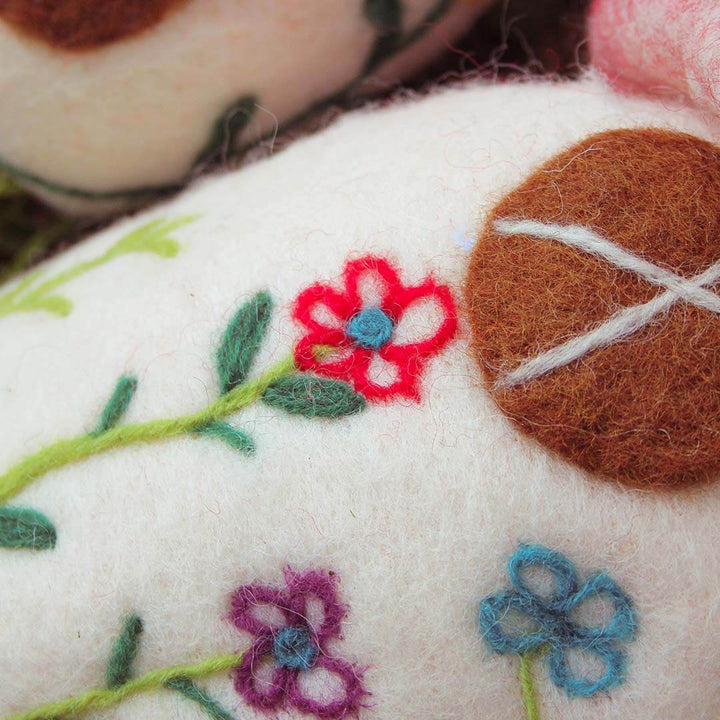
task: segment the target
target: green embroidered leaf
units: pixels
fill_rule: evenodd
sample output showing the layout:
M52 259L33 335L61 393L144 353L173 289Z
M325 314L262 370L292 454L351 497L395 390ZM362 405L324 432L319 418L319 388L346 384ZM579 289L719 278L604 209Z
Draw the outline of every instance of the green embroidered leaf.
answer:
M238 310L228 325L226 329L217 352L216 362L221 394L225 394L245 380L251 368L265 335L272 311L272 299L266 290L258 293Z
M134 614L125 619L122 632L114 644L106 670L106 684L108 688L115 688L124 684L130 679L132 672L132 666L139 649L143 625L142 619Z
M268 388L263 397L263 401L270 406L281 409L292 414L297 414L307 417L335 418L361 412L365 407L365 399L362 395L355 393L350 385L344 382L306 374L297 374L281 378Z
M129 376L122 376L118 381L112 395L104 408L97 426L90 434L94 436L100 435L116 425L126 412L137 388L138 382L136 378Z
M197 155L193 165L194 168L202 167L216 160L223 160L236 146L238 137L251 120L257 105L257 97L250 95L242 97L225 109L213 125L209 139L205 146Z
M55 548L57 536L55 528L49 520L42 514L30 508L8 507L0 507L0 547L19 549L46 550Z
M216 701L209 696L206 692L202 690L189 678L182 677L171 680L166 683L166 687L179 692L189 699L197 703L212 720L234 720L233 716L228 712Z
M233 427L224 421L217 420L197 430L197 433L221 440L242 453L249 456L255 454L255 445L251 437L241 430Z
M175 257L180 249L179 243L168 235L173 231L196 220L198 216L185 216L169 221L162 218L154 220L129 233L112 246L105 255L106 260L125 254L143 252L149 252L165 258Z

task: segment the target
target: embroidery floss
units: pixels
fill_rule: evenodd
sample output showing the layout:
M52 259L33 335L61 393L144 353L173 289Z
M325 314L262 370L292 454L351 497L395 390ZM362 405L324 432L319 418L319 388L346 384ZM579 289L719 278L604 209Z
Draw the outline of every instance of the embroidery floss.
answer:
M397 270L385 259L369 255L347 263L343 271L343 290L339 291L330 285L316 283L298 296L293 313L294 319L306 328L307 333L295 346L295 359L299 368L347 381L368 400L385 401L398 397L420 401L420 381L427 361L441 352L455 336L457 331L457 315L454 301L449 288L428 277L418 286L404 286ZM435 332L417 342L401 343L393 341L394 331L408 309L416 303L432 298L440 307L444 318ZM395 367L396 379L386 386L377 382L370 376L370 364L376 356ZM366 307L360 293L361 282L372 280L382 289L379 305ZM341 359L318 357L316 349L319 345L341 350ZM320 308L324 308L335 320L335 324L325 324L313 315Z
M637 630L637 619L631 598L605 573L592 574L581 584L573 564L561 553L539 545L521 545L509 561L508 570L512 589L487 597L479 604L478 623L487 645L497 653L521 656L520 678L523 700L529 720L539 718L529 661L533 655L544 654L551 680L571 697L591 697L601 692L606 692L624 683L626 671L626 654L618 645L634 640ZM614 613L608 622L597 627L588 627L576 621L573 614L583 603L592 598L606 599L611 603ZM578 651L597 657L605 669L599 678L574 675L568 664L568 653ZM527 583L524 573L534 568L550 572L555 587L548 596L537 594ZM515 630L507 625L514 612L531 621L532 630Z
M11 290L0 296L0 317L23 312L45 311L63 317L69 315L73 309L73 303L66 297L56 294L57 289L78 277L121 256L132 253L151 253L163 258L171 258L176 256L180 249L179 243L169 236L171 232L194 221L196 217L187 216L170 221L157 219L145 224L122 238L104 253L96 258L82 262L33 287L42 271L31 272Z
M193 681L216 673L232 670L235 688L252 706L267 711L285 706L327 720L340 720L357 715L368 693L362 685L362 669L336 657L328 651L333 640L339 637L341 623L348 611L337 599L337 575L316 569L297 572L287 567L284 572L286 584L283 589L257 585L242 585L232 596L231 620L237 628L255 635L256 639L247 652L210 657L195 663L161 668L132 679L132 666L140 645L143 623L138 614L132 614L124 621L123 629L112 650L106 672L107 688L99 688L8 717L3 720L53 720L78 716L90 711L108 709L135 695L167 689L176 691L199 705L211 720L233 720L232 715ZM342 695L318 700L298 682L298 675L313 668L320 668L338 677L343 685ZM253 613L260 602L272 605L286 621L280 628L267 625ZM255 676L253 670L263 655L269 655L278 666L269 685ZM324 616L315 623L310 620L311 610L310 603L319 602Z
M166 683L166 687L177 691L200 706L208 717L212 720L235 720L235 718L204 691L188 678L182 677L173 679Z
M281 588L251 584L240 587L233 596L231 618L237 628L253 635L255 639L243 661L234 671L235 688L250 705L267 712L291 708L329 720L338 720L358 714L368 693L362 685L363 670L339 658L329 648L329 643L339 636L341 624L347 611L337 598L337 577L333 574L321 571L295 572L289 568L284 571L286 586ZM342 696L318 701L308 694L299 681L299 675L314 668L322 669L336 676L342 683ZM266 623L255 616L255 608L265 605L272 607L283 620L279 626ZM270 680L258 678L255 669L264 658L271 658L276 665ZM311 623L309 608L312 601L319 601L322 607L322 619Z
M305 417L337 418L359 412L364 408L366 402L345 383L297 374L293 357L282 360L251 382L246 379L267 330L272 304L268 294L262 291L241 307L229 323L217 354L217 368L222 395L202 410L179 417L120 426L116 425L125 411L137 386L135 379L125 375L120 379L94 432L67 440L61 440L23 459L0 477L0 503L5 502L47 472L104 452L138 443L148 443L188 434L218 438L248 457L255 453L254 441L245 432L221 420L263 398L268 405ZM0 547L47 549L54 547L56 532L50 521L34 511L0 508Z
M133 613L125 620L121 634L116 641L111 653L106 670L106 688L100 688L12 716L4 720L53 720L65 717L80 715L92 710L100 710L110 708L135 695L165 688L177 691L201 706L212 720L232 720L231 716L212 698L194 684L193 679L230 669L242 660L243 655L232 655L209 658L195 664L169 667L150 672L136 679L131 679L132 667L140 645L143 623L139 615Z
M49 720L80 715L90 711L110 708L133 696L151 691L159 690L178 680L201 678L217 673L230 670L243 661L243 654L230 654L225 656L212 657L197 663L173 666L149 672L135 679L130 680L114 689L97 688L77 696L45 705L33 710L13 715L3 720Z
M128 408L137 387L138 382L136 378L128 376L122 376L118 381L111 397L103 411L97 426L91 434L95 436L101 435L116 425L124 415Z
M19 549L43 550L54 549L57 538L56 531L52 523L42 514L30 508L16 507L0 507L0 547Z
M106 671L106 683L108 688L115 688L124 684L129 680L132 666L140 646L140 640L143 629L142 619L137 615L131 615L125 621L123 630L114 647Z
M449 289L428 278L419 286L407 288L401 284L396 271L384 259L368 256L345 266L346 296L341 296L325 286L316 285L300 294L295 306L297 315L313 332L301 339L292 356L278 362L254 380L247 380L268 329L273 302L266 291L258 292L236 312L225 329L216 354L216 366L221 396L202 410L178 417L124 425L119 425L137 389L137 380L129 375L121 377L103 411L95 429L88 434L59 441L24 458L0 476L0 503L6 502L35 480L48 472L107 451L139 443L150 443L186 434L217 438L248 457L255 453L255 443L246 432L225 422L224 418L260 400L270 406L301 417L334 419L355 414L365 409L366 399L358 390L362 388L373 397L389 398L394 395L419 396L419 375L425 359L437 354L455 334L457 326L455 307ZM416 343L401 345L391 343L393 326L412 302L427 297L435 297L443 308L444 318L440 327L431 337ZM296 371L306 365L317 366L318 372L327 373L329 366L323 360L348 343L352 343L354 356L362 358L351 374L357 389L338 379L330 379ZM310 316L314 304L324 301L334 293L345 303L347 330L340 333L329 333ZM128 236L114 247L113 252L124 252L140 247L167 247L167 225L151 224ZM363 309L359 298L358 283L367 272L378 272L387 284L381 308ZM366 378L372 353L376 352L399 367L401 378L389 387L377 386ZM0 532L0 546L18 547L18 533ZM32 545L37 549L51 547L55 540ZM43 522L55 531L46 517Z

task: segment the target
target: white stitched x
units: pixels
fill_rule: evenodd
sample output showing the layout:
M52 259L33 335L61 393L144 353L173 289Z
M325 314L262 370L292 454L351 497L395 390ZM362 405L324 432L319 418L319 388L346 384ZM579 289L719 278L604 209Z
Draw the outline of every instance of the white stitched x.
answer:
M526 235L540 239L554 240L603 258L621 269L635 272L650 283L663 287L664 291L648 302L620 310L599 326L536 356L523 361L513 370L500 377L495 384L496 389L507 389L527 382L568 364L598 348L606 346L643 328L659 314L666 311L680 299L716 313L720 313L720 297L704 287L720 281L720 260L689 280L642 259L616 245L588 228L574 225L567 226L528 220L497 220L493 226L503 235Z

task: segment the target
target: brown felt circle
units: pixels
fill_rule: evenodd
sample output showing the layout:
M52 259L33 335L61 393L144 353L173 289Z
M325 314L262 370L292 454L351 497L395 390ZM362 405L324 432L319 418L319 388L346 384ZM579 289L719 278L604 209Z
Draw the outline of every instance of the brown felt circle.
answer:
M87 50L109 44L140 32L158 23L170 9L188 0L0 0L0 18L19 30L58 49L77 50Z
M522 385L501 389L494 383L522 362L606 322L619 310L649 301L665 290L632 271L623 270L606 260L551 239L502 235L493 226L501 218L585 226L636 255L689 280L720 259L720 151L715 146L690 135L654 129L622 129L596 134L552 159L495 207L474 249L466 281L465 298L473 333L473 349L489 388L500 408L526 433L586 469L631 485L649 487L685 485L712 477L720 467L720 314L681 300L637 332ZM707 289L720 293L720 283Z

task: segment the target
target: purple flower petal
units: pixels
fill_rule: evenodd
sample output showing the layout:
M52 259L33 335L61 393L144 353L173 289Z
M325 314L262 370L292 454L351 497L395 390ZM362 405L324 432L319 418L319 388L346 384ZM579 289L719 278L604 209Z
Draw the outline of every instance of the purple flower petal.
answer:
M301 573L296 573L288 568L285 572L290 611L298 616L312 630L318 643L321 647L326 640L339 634L341 623L346 613L346 608L337 599L335 576L325 572L312 570ZM311 602L314 598L319 602L322 608L322 618L313 617ZM297 624L297 617L293 624Z
M320 655L312 671L296 674L290 677L287 689L288 693L287 702L304 713L312 714L324 720L340 720L349 716L356 715L362 706L364 697L368 695L362 685L362 671L341 659ZM303 682L320 669L336 676L342 683L342 696L323 699L313 697L308 690L302 687Z
M271 637L256 640L243 658L242 663L233 671L234 685L237 692L252 706L265 710L272 710L276 709L285 702L294 673L284 668L275 665L271 657L273 642ZM273 666L269 673L263 673L263 662L269 656Z
M230 617L233 623L238 629L246 631L258 637L271 635L284 625L291 624L293 616L290 610L290 600L282 590L268 586L250 584L238 588L232 596ZM278 624L271 624L257 616L264 606L272 612L279 612L282 618Z

